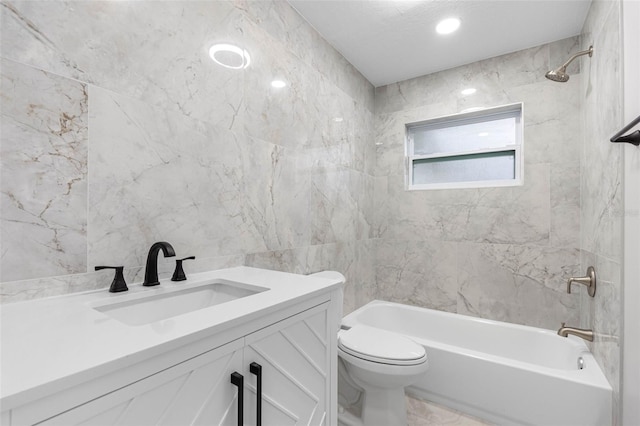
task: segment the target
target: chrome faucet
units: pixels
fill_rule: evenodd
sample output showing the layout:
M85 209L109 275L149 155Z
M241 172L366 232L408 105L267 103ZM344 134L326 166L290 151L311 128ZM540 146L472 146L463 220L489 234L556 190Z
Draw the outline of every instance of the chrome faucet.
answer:
M173 247L168 242L156 242L150 248L146 262L145 276L143 284L145 286L154 286L160 284L158 279L157 262L159 251L162 250L165 257L171 257L176 256Z
M564 321L561 327L558 331L557 334L562 337L566 337L570 334L574 335L588 341L592 342L594 339L594 335L593 330L575 328L571 327L566 327Z

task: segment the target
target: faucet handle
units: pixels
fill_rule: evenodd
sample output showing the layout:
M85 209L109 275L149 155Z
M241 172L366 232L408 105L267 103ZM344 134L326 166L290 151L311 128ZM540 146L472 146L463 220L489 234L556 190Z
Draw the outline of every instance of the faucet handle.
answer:
M587 269L587 274L583 277L572 277L567 280L567 293L571 293L571 286L573 283L577 283L585 285L587 287L589 296L594 297L596 290L596 274L595 270L591 265Z
M171 281L182 281L187 279L183 269L182 262L185 260L195 260L195 256L190 256L181 259L177 259L176 262L176 267L172 276Z
M127 291L128 289L127 285L124 278L123 271L124 266L96 266L95 269L96 271L104 269L115 269L115 275L110 287L109 292L113 293Z

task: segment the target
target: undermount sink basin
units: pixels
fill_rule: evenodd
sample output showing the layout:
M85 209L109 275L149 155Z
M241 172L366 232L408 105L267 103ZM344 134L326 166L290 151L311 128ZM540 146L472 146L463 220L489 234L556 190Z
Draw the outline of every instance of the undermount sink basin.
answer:
M134 326L147 324L239 299L268 290L267 288L224 281L217 281L212 283L171 291L164 291L148 295L138 294L129 299L123 301L106 303L92 308L125 324Z

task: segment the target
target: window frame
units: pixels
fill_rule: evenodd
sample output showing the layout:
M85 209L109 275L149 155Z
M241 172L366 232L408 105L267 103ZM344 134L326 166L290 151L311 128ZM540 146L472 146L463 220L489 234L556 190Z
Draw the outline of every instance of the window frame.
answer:
M405 190L419 190L452 189L500 187L521 186L524 182L524 125L523 121L524 113L524 103L520 102L495 107L485 108L405 124ZM428 127L432 128L455 127L457 123L461 125L488 121L497 116L515 116L516 120L515 144L492 148L481 148L474 150L455 151L422 155L414 155L413 139L410 130L412 129ZM514 164L514 179L504 180L491 180L435 183L427 184L413 184L413 164L416 160L458 157L477 154L492 153L514 152L515 157Z

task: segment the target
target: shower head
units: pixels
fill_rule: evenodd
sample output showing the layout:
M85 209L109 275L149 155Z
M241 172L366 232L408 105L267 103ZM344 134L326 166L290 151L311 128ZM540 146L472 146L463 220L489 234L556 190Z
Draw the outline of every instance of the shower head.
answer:
M558 82L564 82L568 81L570 77L566 72L566 67L562 67L555 70L550 71L545 74L545 77L550 80Z
M575 54L567 61L563 65L556 69L548 72L545 75L545 77L553 81L560 82L565 82L569 80L570 76L566 72L568 65L575 59L580 56L587 54L591 57L593 53L593 46L590 46L589 49Z

